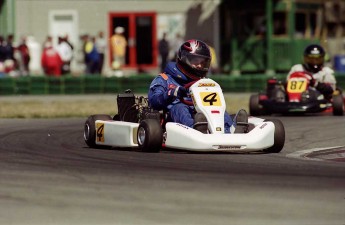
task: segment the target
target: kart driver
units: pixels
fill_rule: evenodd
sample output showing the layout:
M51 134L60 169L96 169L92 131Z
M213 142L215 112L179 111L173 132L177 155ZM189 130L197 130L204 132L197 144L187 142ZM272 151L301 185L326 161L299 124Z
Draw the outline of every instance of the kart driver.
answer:
M324 95L325 98L329 99L332 97L332 93L336 90L336 80L334 76L334 71L330 68L324 65L325 50L319 45L315 44L310 44L312 45L307 46L304 51L304 55L303 64L298 64L293 66L288 75L287 80L291 74L298 71L303 71L308 72L311 76L310 85L316 88L320 93Z
M211 57L210 49L207 44L200 40L192 39L183 43L178 50L176 62L169 62L162 73L155 78L151 83L148 95L149 103L152 108L159 111L162 110L168 112L168 116L167 120L186 125L207 134L207 118L201 113L194 113L194 106L189 106L181 101L182 98L191 100L185 85L189 84L205 77L210 67ZM246 132L248 125L248 117L245 110L241 109L236 115L234 121L229 114L225 112L224 119L225 124L224 125L225 133L242 133Z

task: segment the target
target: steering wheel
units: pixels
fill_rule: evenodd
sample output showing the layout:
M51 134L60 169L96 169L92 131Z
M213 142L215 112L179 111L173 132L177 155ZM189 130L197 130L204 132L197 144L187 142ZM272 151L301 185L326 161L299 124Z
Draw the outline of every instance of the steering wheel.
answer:
M178 99L180 100L180 101L185 104L189 106L194 106L194 105L193 101L186 100L182 97ZM192 81L184 85L184 88L187 90L196 82L199 80L194 80L196 81Z

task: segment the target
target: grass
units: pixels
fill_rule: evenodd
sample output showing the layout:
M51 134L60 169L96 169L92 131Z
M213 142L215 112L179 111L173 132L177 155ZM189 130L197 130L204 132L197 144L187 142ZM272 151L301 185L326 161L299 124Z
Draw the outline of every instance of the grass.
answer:
M20 97L0 98L0 118L58 118L81 117L87 117L93 114L104 114L115 115L117 112L116 97L112 96L106 96L90 97L86 96L82 97L78 96L78 97L69 96L45 98L46 97L32 97L26 98ZM241 108L248 110L249 95L242 95L234 94L236 95L227 94L225 97L227 104L227 111L230 113L234 113Z

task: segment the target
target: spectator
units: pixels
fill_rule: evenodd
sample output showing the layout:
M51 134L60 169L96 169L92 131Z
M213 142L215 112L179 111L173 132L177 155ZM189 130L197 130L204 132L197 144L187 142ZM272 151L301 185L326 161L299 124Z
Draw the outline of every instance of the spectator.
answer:
M62 68L61 70L62 74L66 74L70 73L70 66L73 55L73 50L69 44L67 42L65 38L61 37L59 37L58 42L57 50L63 62Z
M96 40L96 48L99 54L99 61L97 71L100 74L102 74L103 67L104 63L104 59L105 53L107 46L107 42L105 38L104 37L104 33L101 31L100 31Z
M5 59L12 60L14 60L14 49L15 49L13 45L13 40L14 36L12 35L8 35L7 42L6 41L4 45L5 51Z
M4 62L6 57L5 43L4 38L3 36L0 36L0 62Z
M81 57L83 58L79 58L82 60L80 60L83 64L84 68L84 72L87 73L89 72L87 66L88 64L87 59L86 46L89 41L89 35L87 34L83 34L80 38L81 41L80 52L82 56Z
M43 42L42 49L44 49L48 46L45 44L50 43L50 45L53 45L53 41L52 36L49 35L45 38L47 39Z
M47 41L45 44L42 55L41 60L41 64L45 74L49 76L54 76L58 77L61 76L61 70L63 63L63 62L58 52L53 47L52 42Z
M124 35L125 29L122 27L116 27L114 31L115 31L114 35L111 37L110 42L111 49L112 53L112 66L113 70L117 71L119 75L122 75L122 68L125 63L126 59L126 53L127 41Z
M6 41L4 39L2 40L1 49L0 51L2 52L1 60L3 63L3 72L7 74L13 75L13 74L15 71L15 65L14 52L15 48L13 46L13 35L8 35L8 37Z
M64 41L69 45L72 50L74 50L74 48L73 44L69 41L69 37L67 33L63 38Z
M209 73L210 75L213 74L219 73L219 70L217 57L214 47L212 47L209 43L211 42L207 41L206 42L208 45L210 50L211 56L211 61Z
M164 71L164 69L167 63L167 61L169 54L169 43L166 39L166 33L163 33L163 37L162 38L159 42L158 46L161 62L161 66L160 64L161 71Z
M5 58L5 49L3 45L4 40L3 36L0 36L0 77L4 77L6 75L5 72L4 64Z
M175 39L173 39L171 44L171 48L173 51L171 61L176 61L177 53L178 55L178 50L183 43L184 43L184 39L182 37L179 33L177 33Z
M22 76L26 76L29 75L29 70L30 56L30 52L26 42L26 38L24 35L21 39L21 42L17 48L19 54L18 61L19 69Z
M87 73L94 74L98 73L99 64L100 60L100 56L97 50L95 42L96 42L96 38L95 37L91 37L91 40L87 42L85 48L87 64Z

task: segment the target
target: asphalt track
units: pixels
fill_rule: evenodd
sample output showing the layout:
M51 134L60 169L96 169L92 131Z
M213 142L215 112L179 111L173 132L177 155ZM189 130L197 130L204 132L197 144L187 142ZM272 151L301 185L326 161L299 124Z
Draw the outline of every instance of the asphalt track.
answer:
M278 117L284 123L286 131L286 142L283 151L277 154L201 154L195 153L163 151L159 153L145 153L123 149L101 150L91 149L86 146L83 139L83 125L86 118L64 119L0 119L0 224L46 224L135 224L177 224L199 225L204 224L256 224L281 224L345 225L345 162L338 158L344 157L344 148L335 148L331 152L324 148L345 145L345 117L321 116L289 117Z

